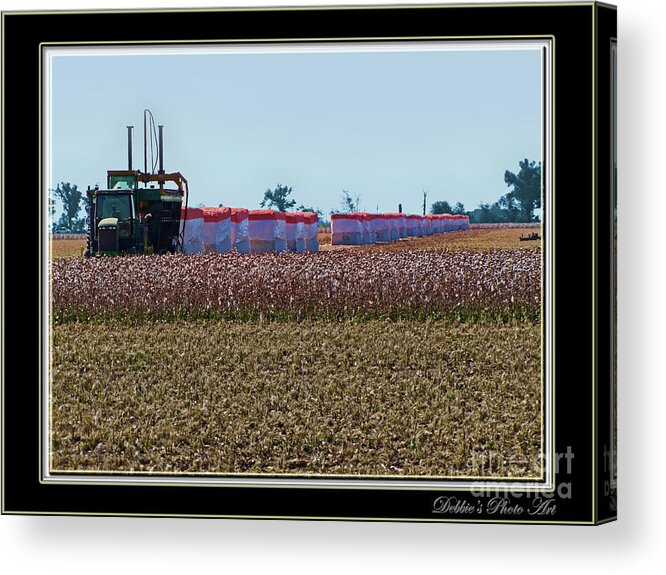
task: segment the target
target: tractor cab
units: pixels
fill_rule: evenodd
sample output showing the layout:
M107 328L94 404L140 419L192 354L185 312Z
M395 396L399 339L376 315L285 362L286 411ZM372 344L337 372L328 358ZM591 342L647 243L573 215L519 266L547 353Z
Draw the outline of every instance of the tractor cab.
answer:
M135 191L138 187L138 172L133 170L121 171L111 170L107 172L107 186L109 190L130 190Z
M98 254L107 255L113 255L123 252L136 252L136 240L138 229L134 198L134 193L128 190L106 190L96 195L93 202L94 210L93 222L96 230Z
M90 222L90 246L93 253L103 255L116 255L120 253L137 253L141 251L141 224L137 208L137 174L128 172L110 172L107 179L108 189L102 190L96 188L92 190L88 189L87 194L89 200Z

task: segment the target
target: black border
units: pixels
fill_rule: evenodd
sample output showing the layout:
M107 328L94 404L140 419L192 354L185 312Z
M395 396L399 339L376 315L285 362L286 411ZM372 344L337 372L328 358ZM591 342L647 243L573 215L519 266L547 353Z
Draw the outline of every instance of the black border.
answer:
M607 136L598 120L603 114L604 89L597 53L602 37L598 30L615 35L615 11L592 3L573 4L282 9L18 13L3 13L3 188L3 386L3 513L194 516L439 521L532 522L593 523L611 518L614 514L598 511L603 502L597 484L599 450L594 442L601 430L607 360L607 347L599 346L597 334L608 329L608 303L598 283L609 274L598 254L608 254L608 234L602 223L610 201L602 180L603 154L598 154L599 142ZM533 516L526 513L534 498L519 493L507 495L507 502L520 504L526 511L510 516L487 514L433 513L433 504L439 496L456 497L478 504L487 502L488 497L473 498L468 491L373 489L126 485L75 485L44 483L39 481L39 409L41 328L39 298L39 227L45 214L40 211L39 69L41 43L149 41L153 42L276 39L276 35L289 40L358 39L434 37L538 36L555 38L554 192L555 236L555 451L564 455L569 447L574 455L570 474L563 459L555 483L571 482L571 499L558 499L555 516ZM35 217L8 218L6 207L20 201L21 212Z
M603 7L597 7L597 31L595 39L597 53L596 88L598 93L596 109L597 169L597 195L599 199L595 215L597 219L597 236L599 260L596 271L599 284L597 309L599 341L599 352L597 360L599 393L596 402L597 439L598 447L596 460L597 470L597 507L599 520L615 517L617 512L617 497L613 467L610 460L613 451L612 386L616 381L616 374L612 373L613 367L612 356L616 340L616 331L613 327L613 287L616 270L614 266L612 245L613 229L612 155L611 88L611 41L617 37L616 13ZM608 393L603 392L602 387L608 387Z

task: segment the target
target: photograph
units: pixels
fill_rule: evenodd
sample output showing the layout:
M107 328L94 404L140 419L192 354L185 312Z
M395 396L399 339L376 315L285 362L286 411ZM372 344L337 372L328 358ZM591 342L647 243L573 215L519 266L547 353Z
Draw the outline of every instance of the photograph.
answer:
M550 462L550 374L548 351L550 157L552 138L550 40L516 38L435 41L196 43L45 46L43 62L43 182L46 322L48 367L43 390L43 472L45 479L173 478L374 481L484 481L545 482Z

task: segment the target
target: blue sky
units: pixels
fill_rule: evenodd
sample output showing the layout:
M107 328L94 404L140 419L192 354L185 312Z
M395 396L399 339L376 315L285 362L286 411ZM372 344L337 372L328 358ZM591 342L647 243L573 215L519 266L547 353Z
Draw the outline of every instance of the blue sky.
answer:
M541 160L541 55L537 49L388 52L250 53L123 55L54 55L51 67L51 153L50 188L62 181L74 182L81 188L98 183L104 186L106 170L126 168L126 125L134 124L134 167L143 169L143 108L151 109L157 122L165 126L165 170L181 172L190 181L190 204L227 205L257 208L265 190L279 183L291 186L297 203L319 208L326 214L339 207L342 189L361 196L361 208L367 211L396 211L399 201L406 212L420 212L423 188L428 190L428 206L438 199L464 203L467 210L494 201L509 190L503 182L504 169L517 170L519 159Z

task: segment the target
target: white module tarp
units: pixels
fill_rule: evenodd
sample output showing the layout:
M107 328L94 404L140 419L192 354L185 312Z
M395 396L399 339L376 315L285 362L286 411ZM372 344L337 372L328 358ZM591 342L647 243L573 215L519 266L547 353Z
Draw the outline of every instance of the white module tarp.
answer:
M387 219L381 214L377 214L373 215L371 219L372 229L375 235L375 242L386 242L390 240L389 224Z
M180 232L183 237L183 244L182 249L183 253L188 254L200 253L204 251L204 222L203 211L199 208L183 208L181 211L181 219Z
M302 253L306 251L306 240L305 219L303 215L299 213L286 213L285 226L287 251L299 253Z
M372 220L370 214L366 214L362 214L363 236L363 244L374 244L376 241L376 235L373 228Z
M417 234L417 221L414 217L409 217L407 220L407 235L410 237L415 237Z
M285 215L283 213L270 210L253 210L249 212L249 226L250 248L252 253L277 252L287 252Z
M364 238L364 227L362 217L358 214L332 214L331 219L332 245L362 245L365 243Z
M204 250L219 253L225 253L231 250L231 208L203 208L204 222Z
M389 214L388 222L389 224L389 241L397 241L401 236L399 217L394 214Z
M250 253L249 226L249 211L244 208L231 208L231 243L232 247L236 252L245 254Z
M319 228L319 223L317 213L307 212L305 214L306 245L306 250L309 252L319 252L319 242L318 238Z
M431 218L423 217L422 222L424 235L429 236L433 234L432 223L433 222L429 219Z
M397 221L398 221L399 231L399 237L401 238L405 238L408 236L407 229L407 216L404 214L400 214Z

